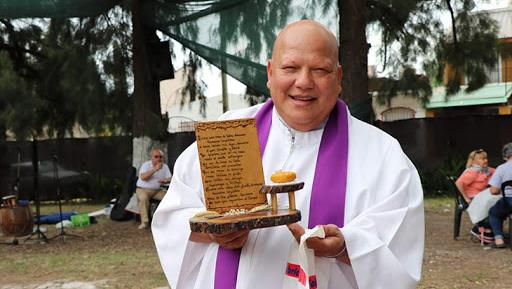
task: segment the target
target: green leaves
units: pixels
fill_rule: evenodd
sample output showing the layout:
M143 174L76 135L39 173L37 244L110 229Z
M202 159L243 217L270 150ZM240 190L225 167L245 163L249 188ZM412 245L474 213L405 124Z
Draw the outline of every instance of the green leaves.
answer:
M119 7L109 12L109 17L115 18L115 22L105 16L77 19L52 19L48 21L37 20L27 21L16 20L12 21L2 20L0 26L0 75L0 122L4 123L5 129L0 128L0 139L6 137L6 129L18 139L25 139L31 137L57 137L72 136L75 132L80 131L95 135L125 134L131 131L131 105L129 80L131 69L131 50L126 45L129 41L131 32L129 15Z
M418 62L423 62L423 69L434 85L445 83L448 96L457 93L466 78L468 92L481 88L487 82L486 71L493 68L496 63L497 49L497 25L485 12L474 12L475 2L471 0L456 1L390 0L386 1L368 0L369 23L378 23L378 29L382 34L383 47L379 52L384 64L384 70L392 67L389 77L399 79L383 85L380 89L391 88L387 91L380 91L380 101L386 102L398 91L402 91L414 83L403 78L410 66ZM426 82L421 82L422 94L412 94L419 96L424 103L428 100L429 94L425 98L425 93L431 93L424 86ZM453 16L454 25L444 26L441 19ZM404 74L397 75L396 71L403 71Z
M460 9L454 12L455 30L448 33L439 34L436 39L437 43L434 49L434 53L430 59L425 63L425 69L431 77L435 78L438 82L446 81L447 96L458 92L465 78L467 79L467 86L466 91L470 92L482 87L487 81L486 70L494 68L497 62L498 43L497 38L498 28L496 22L489 17L487 13L483 12L471 12L474 6L474 2L469 0L464 0ZM457 36L455 41L454 32Z
M411 96L419 99L422 103L426 103L432 93L432 89L429 80L426 76L416 73L415 69L411 67L405 67L402 71L398 80L389 78L375 79L369 80L376 83L377 101L381 104L385 104L389 105L392 98L398 95L402 95Z

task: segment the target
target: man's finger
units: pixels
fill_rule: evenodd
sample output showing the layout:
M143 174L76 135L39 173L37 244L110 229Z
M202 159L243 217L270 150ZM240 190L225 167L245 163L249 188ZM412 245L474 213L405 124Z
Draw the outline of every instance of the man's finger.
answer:
M332 236L342 236L342 235L340 231L339 227L333 224L327 224L329 225L324 225L323 227L325 234L325 236L326 238Z
M311 237L306 240L306 244L309 249L317 250L321 249L320 250L325 246L325 239L321 239L317 237Z
M310 238L306 241L308 248L315 250L315 255L320 256L331 256L335 255L341 251L344 247L344 239L342 234L337 226L333 224L325 225L323 227L325 234L325 238L321 239L319 238Z
M214 234L214 237L218 244L219 243L228 243L244 235L248 234L248 231L246 230L244 231L239 231L226 233L218 234Z
M217 242L219 245L227 249L237 249L243 247L248 238L248 231L242 231L242 234L230 234L230 238L224 239L218 239Z
M301 242L300 241L301 236L305 233L305 229L297 223L293 223L287 225L288 228L294 237L297 241L297 242Z
M244 235L243 235L233 240L227 244L226 245L228 248L233 249L237 249L243 247L243 246L246 242L248 238L248 234Z

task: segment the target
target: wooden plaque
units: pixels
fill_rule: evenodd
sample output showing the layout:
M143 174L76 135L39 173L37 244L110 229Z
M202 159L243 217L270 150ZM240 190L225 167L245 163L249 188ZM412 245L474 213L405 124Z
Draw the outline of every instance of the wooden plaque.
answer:
M214 211L222 214L232 209L249 209L266 203L266 196L259 193L264 180L255 119L238 119L236 120L218 121L198 123L196 127L196 135L206 207L210 211Z
M266 211L246 214L238 216L225 216L213 219L209 219L198 217L194 217L190 219L190 227L193 232L198 232L218 234L236 231L256 229L283 225L297 222L301 220L301 214L299 210L293 210L283 209L276 212Z

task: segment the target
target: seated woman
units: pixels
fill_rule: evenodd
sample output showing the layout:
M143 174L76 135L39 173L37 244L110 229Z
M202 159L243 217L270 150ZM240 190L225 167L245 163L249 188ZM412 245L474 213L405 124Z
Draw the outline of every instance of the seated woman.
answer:
M490 179L495 170L494 168L488 167L488 163L487 154L483 149L479 149L473 151L469 154L466 166L466 169L457 180L455 183L457 187L468 204L471 203L472 199L480 192L487 188Z

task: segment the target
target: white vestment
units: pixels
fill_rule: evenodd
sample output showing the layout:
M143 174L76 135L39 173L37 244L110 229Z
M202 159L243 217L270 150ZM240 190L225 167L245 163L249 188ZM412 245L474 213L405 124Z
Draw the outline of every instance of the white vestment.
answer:
M348 166L344 226L341 230L345 238L347 251L351 261L351 266L339 262L332 258L316 257L316 270L329 278L318 281L318 288L401 289L414 288L420 279L424 245L424 217L422 188L416 169L403 152L396 140L382 131L349 115L348 119L349 135ZM189 241L190 228L188 220L196 213L205 209L197 147L194 142L177 160L174 169L174 174L169 190L155 213L151 227L161 264L172 289L213 289L218 244L196 243ZM297 178L305 182L304 188L295 193L297 207L302 213L300 224L307 229L309 214L309 200L316 161L323 129L306 132L291 132L282 122L273 108L272 123L262 161L266 184L270 182L270 174L279 169L294 170L297 174ZM237 280L237 289L281 289L290 244L294 239L286 226L252 230L241 254ZM221 119L232 119L254 117L260 105L226 113ZM287 206L288 201L286 194L279 194L278 206Z

